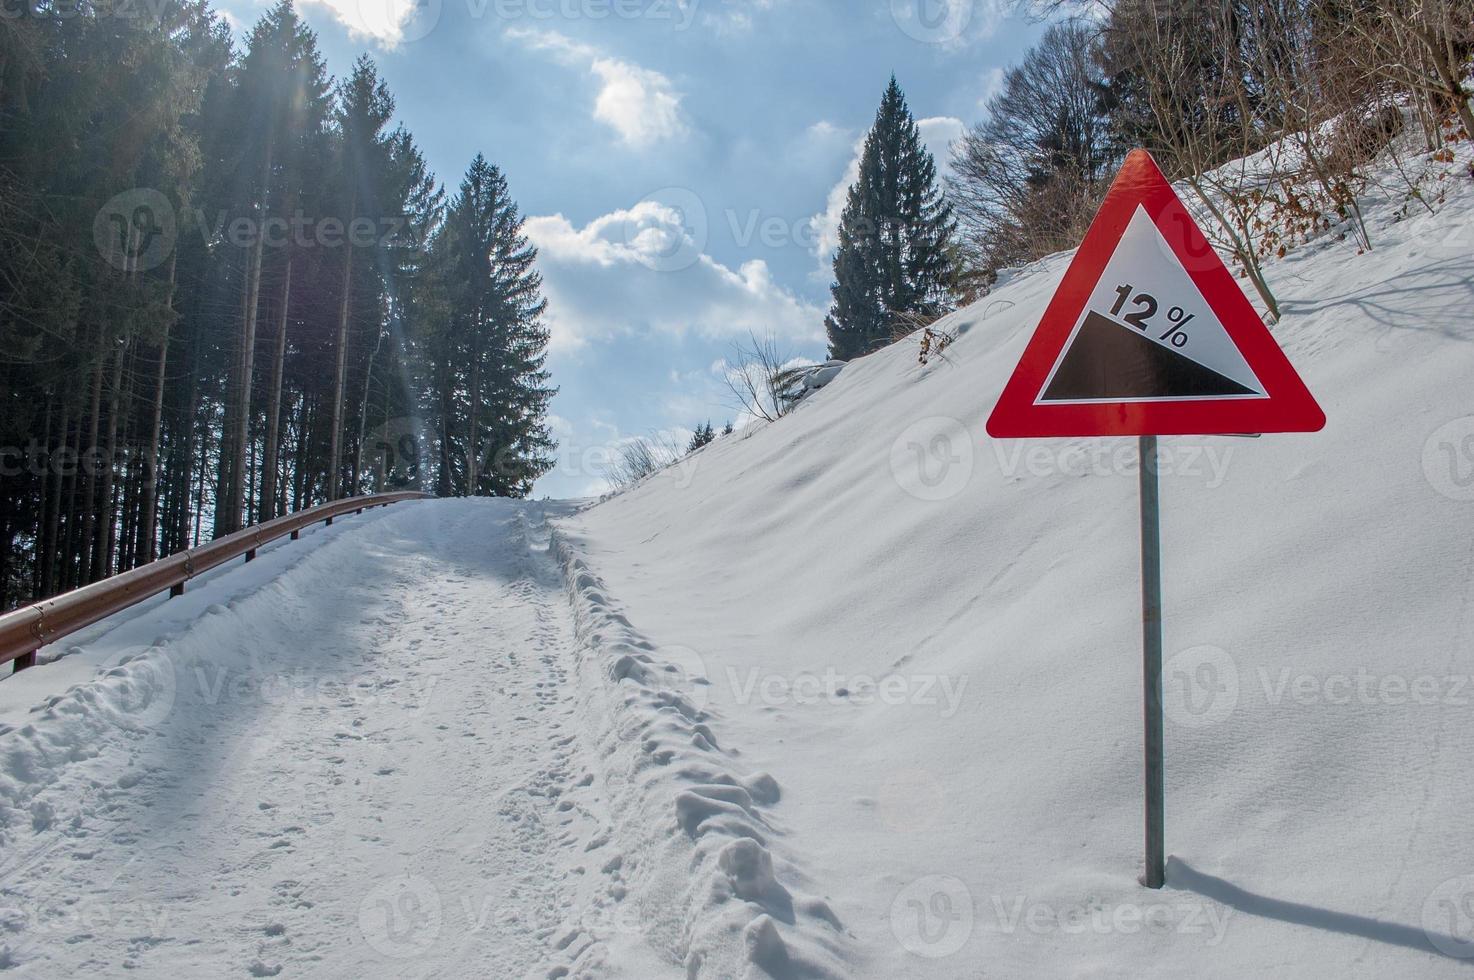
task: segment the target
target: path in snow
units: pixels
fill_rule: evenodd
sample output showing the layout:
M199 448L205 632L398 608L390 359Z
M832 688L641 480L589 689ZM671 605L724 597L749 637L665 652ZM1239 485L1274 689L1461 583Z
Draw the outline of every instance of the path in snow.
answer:
M274 556L286 570L149 646L141 659L119 670L117 691L76 688L31 714L32 724L1 731L8 819L0 859L0 964L51 976L134 971L134 975L520 976L546 973L546 957L567 942L601 875L583 851L599 817L562 794L594 779L580 764L570 685L574 640L561 576L549 556L540 507L499 501L444 501L400 506L354 519L320 545ZM29 807L29 827L14 818L18 804Z

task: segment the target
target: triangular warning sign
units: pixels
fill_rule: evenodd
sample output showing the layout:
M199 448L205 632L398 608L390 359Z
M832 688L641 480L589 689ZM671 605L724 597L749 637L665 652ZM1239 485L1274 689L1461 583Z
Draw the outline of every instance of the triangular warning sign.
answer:
M1268 330L1147 152L1140 149L1129 154L986 425L993 437L1206 434L1313 431L1323 428L1326 418Z

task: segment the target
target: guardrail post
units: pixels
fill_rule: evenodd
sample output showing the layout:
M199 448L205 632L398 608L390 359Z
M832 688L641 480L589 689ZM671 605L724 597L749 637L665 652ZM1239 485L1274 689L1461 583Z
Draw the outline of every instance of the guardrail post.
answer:
M290 532L290 540L300 540L300 529L295 529Z
M331 526L333 523L333 518L334 517L330 516L325 519L325 526Z
M256 557L256 548L247 550L244 557L246 562L252 562Z
M182 581L171 586L170 591L170 597L172 598L184 595L186 590L186 584Z
M13 671L18 672L22 670L34 666L36 651L30 651L16 658L13 662L14 664Z
M356 512L357 515L361 515L364 511L364 508L359 508Z

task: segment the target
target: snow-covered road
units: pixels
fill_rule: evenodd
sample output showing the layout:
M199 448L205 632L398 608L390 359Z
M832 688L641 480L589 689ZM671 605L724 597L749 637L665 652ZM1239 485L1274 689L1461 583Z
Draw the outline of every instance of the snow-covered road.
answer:
M4 734L3 801L9 816L0 864L1 963L34 975L164 975L545 976L550 949L577 946L569 924L586 914L599 867L584 867L596 817L564 795L594 777L579 766L568 675L574 659L571 617L540 506L498 501L445 501L372 512L323 532L323 539L282 548L178 601L204 605L198 618L156 637L168 605L146 611L88 648L121 664L113 685L76 687Z

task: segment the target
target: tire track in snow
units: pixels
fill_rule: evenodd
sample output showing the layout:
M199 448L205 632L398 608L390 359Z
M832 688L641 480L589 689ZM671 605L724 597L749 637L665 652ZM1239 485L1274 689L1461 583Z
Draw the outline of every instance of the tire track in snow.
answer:
M183 633L35 710L32 723L0 736L1 777L18 786L36 784L29 811L0 812L7 861L0 873L0 964L52 975L129 970L136 975L544 976L588 952L590 909L609 899L586 846L603 820L588 759L571 722L577 704L569 685L574 638L560 578L537 535L541 509L500 501L442 501L405 507L326 542L271 584L210 611Z

